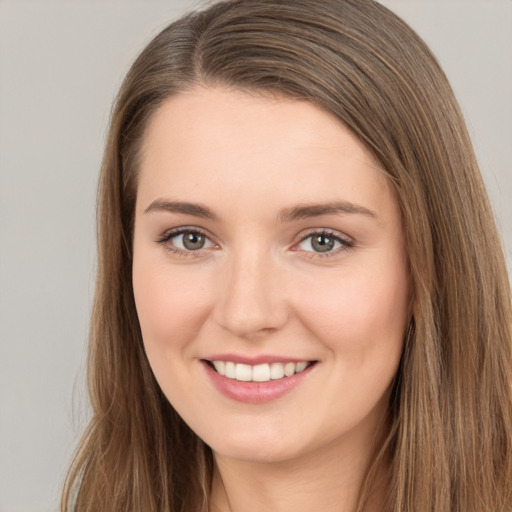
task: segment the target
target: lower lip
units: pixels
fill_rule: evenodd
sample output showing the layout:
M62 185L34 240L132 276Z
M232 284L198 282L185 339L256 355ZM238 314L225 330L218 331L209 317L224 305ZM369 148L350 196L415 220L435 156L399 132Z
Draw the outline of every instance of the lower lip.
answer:
M247 382L239 381L222 376L217 372L206 362L202 361L204 367L209 378L218 391L228 398L241 402L252 404L260 404L270 402L284 396L300 385L308 376L317 364L312 364L304 370L289 377L263 382Z

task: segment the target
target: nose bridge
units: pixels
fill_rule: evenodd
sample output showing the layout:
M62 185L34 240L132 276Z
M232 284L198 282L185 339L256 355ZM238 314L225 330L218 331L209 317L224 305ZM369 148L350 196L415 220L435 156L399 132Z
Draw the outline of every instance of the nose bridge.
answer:
M247 337L280 328L287 320L287 306L283 291L279 286L279 267L271 252L253 241L249 244L237 251L233 251L227 259L223 278L222 295L217 305L217 320L220 325L237 336Z

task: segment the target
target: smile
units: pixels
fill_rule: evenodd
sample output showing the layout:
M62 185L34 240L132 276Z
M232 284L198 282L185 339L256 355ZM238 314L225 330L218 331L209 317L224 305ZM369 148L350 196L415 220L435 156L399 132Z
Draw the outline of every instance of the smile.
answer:
M253 365L231 362L233 361L212 361L211 363L217 373L227 378L243 382L267 382L271 380L276 380L292 376L303 371L313 363L303 361L301 362L290 362L282 363L278 362Z
M273 357L262 359L250 361L243 357L241 362L235 362L227 355L223 357L219 355L210 359L201 359L202 365L210 381L221 394L230 399L249 404L261 404L273 401L284 396L301 385L313 373L318 365L319 361L286 361L286 359L279 361L272 361Z

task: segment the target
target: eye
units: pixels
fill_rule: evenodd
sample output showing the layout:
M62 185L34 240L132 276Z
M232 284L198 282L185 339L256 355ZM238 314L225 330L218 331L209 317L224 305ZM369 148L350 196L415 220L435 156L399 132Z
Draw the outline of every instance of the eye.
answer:
M169 240L177 247L181 249L193 251L198 250L204 248L208 241L205 235L201 233L192 231L187 231L180 234L174 236Z
M204 233L196 229L190 228L184 228L182 229L173 230L164 234L161 239L156 240L166 246L166 248L172 252L183 253L189 253L216 246Z
M339 249L352 247L353 243L349 240L343 238L330 232L323 231L312 233L301 240L297 247L299 250L318 253L322 254L323 253L337 252Z

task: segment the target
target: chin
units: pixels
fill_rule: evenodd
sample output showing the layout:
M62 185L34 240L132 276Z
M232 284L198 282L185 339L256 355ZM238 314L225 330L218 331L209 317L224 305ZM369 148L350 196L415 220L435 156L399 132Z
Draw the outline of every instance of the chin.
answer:
M296 436L291 433L284 433L270 432L261 429L257 432L232 433L214 441L209 445L216 456L252 463L259 463L263 464L288 462L302 457L312 450L316 449L315 443L307 443L307 435Z
M296 450L288 449L281 447L277 448L273 446L268 447L254 446L231 446L221 447L221 450L216 450L212 448L212 450L216 457L226 458L248 463L263 464L275 464L288 462L299 457L301 455Z

